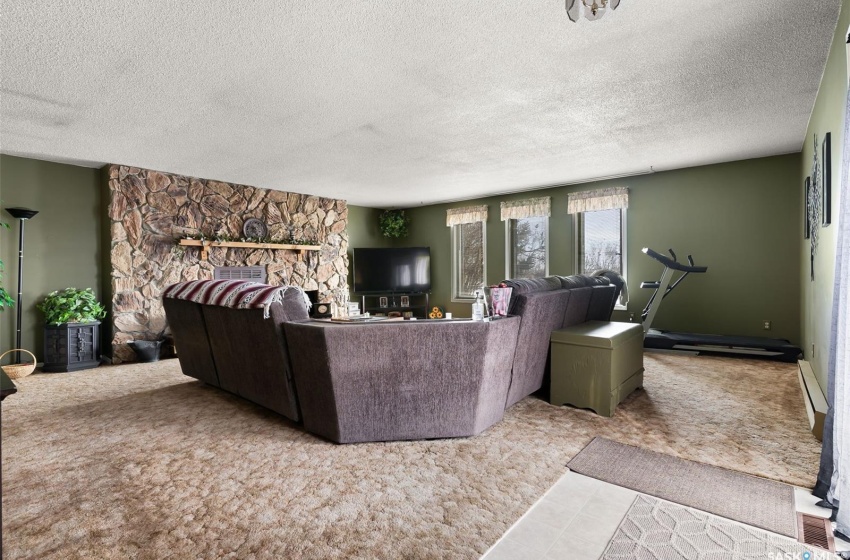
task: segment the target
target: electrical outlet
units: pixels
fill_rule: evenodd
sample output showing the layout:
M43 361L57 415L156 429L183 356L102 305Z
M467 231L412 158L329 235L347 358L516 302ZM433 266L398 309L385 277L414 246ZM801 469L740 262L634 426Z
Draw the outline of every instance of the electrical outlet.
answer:
M763 326L764 330L771 330L771 321L769 320L764 320L763 322Z
M629 322L634 322L635 317L634 313L629 313Z

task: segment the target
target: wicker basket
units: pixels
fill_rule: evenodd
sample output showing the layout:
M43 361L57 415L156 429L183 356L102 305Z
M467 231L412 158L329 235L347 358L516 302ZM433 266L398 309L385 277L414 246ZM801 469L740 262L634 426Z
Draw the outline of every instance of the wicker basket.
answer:
M30 363L18 364L12 364L1 366L0 367L11 379L16 379L24 377L31 374L35 370L37 359L32 353L24 349L12 349L0 355L0 360L8 354L12 352L25 352L31 356L34 362Z

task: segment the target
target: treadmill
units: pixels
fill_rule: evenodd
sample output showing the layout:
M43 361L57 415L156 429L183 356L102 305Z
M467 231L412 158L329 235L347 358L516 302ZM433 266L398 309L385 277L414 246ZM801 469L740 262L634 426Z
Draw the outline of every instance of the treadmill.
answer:
M640 287L644 289L655 289L642 313L642 322L645 335L644 348L651 349L723 354L723 355L756 357L794 363L802 356L802 350L784 339L683 333L659 330L650 328L662 301L691 273L706 273L707 266L696 266L691 256L687 256L688 264L679 263L673 250L668 249L672 259L649 248L643 248L642 252L661 263L664 267L661 277L657 282L642 282ZM672 280L677 272L681 273L675 281Z

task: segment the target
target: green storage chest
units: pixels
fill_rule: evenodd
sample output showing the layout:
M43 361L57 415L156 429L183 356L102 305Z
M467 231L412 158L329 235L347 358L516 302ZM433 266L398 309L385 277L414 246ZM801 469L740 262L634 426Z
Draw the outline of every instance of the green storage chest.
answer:
M643 384L643 330L640 324L596 321L589 321L551 332L551 370L550 403L556 405L568 404L581 408L588 408L603 416L612 416L617 405L628 395Z

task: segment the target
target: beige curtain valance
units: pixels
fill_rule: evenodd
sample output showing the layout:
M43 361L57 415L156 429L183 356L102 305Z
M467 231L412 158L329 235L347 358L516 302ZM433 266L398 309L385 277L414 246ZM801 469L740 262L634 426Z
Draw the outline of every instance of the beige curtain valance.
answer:
M501 202L501 220L504 221L511 219L519 219L533 217L547 217L551 216L551 197L534 198L507 202Z
M582 191L568 194L568 213L572 214L584 212L614 209L628 208L629 191L628 187L612 187L614 188L599 189L587 191Z
M446 226L450 227L462 224L482 222L486 222L488 217L488 205L473 206L451 209L447 210Z

